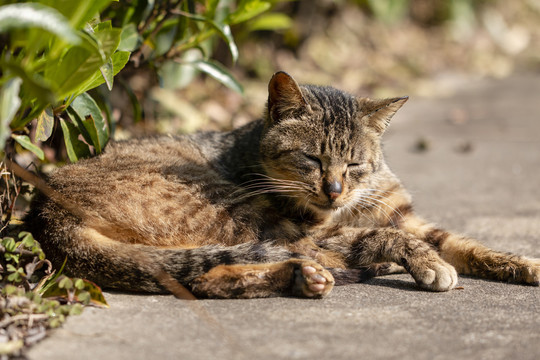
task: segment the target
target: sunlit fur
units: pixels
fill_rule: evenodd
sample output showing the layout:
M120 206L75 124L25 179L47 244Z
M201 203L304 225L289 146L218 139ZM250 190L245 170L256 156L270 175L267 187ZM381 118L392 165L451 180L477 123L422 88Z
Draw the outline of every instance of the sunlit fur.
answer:
M359 98L330 87L300 86L285 72L277 72L270 81L268 103L263 118L232 131L138 139L110 144L102 155L60 168L49 177L48 184L57 194L53 200L38 195L26 220L29 228L41 243L49 259L58 267L66 260L65 273L89 279L105 287L134 291L163 292L170 290L160 279L171 278L186 286L199 297L244 298L283 295L318 297L328 294L335 283L355 282L405 269L422 289L446 292L457 285L457 272L493 279L538 285L540 278L539 261L490 250L474 240L438 228L415 215L409 195L384 161L381 139L393 115L407 101L406 97L379 99Z
M380 204L387 206L377 193L377 189L384 188L388 183L398 181L384 163L380 142L382 131L379 123L385 121L406 99L396 100L378 104L385 109L378 115L372 106L365 106L370 100L357 98L349 94L327 87L299 86L306 103L303 111L293 111L282 114L280 119L272 119L261 139L261 150L263 166L266 174L271 178L274 184L286 182L302 185L286 189L297 207L300 211L310 211L322 218L342 223L344 209L351 214L355 225L358 224L356 213L365 211L369 212L372 207L380 208ZM342 194L333 201L323 191L324 181L339 181L342 185ZM371 197L367 196L370 189L373 193ZM395 108L388 108L389 104Z

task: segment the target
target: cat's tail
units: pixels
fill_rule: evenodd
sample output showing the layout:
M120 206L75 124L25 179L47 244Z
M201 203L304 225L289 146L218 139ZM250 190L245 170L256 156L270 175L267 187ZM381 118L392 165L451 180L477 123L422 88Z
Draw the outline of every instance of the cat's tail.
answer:
M105 273L96 274L96 282L110 288L135 291L166 293L173 292L170 286L173 280L190 289L193 281L209 271L219 265L274 263L300 257L284 248L262 243L253 242L230 246L209 245L191 249L171 248L159 248L141 245L120 245L124 260L120 263L114 259L118 254L111 255L111 249L101 249L104 261L107 256L111 262L103 265L110 269ZM81 276L90 274L83 271ZM118 247L118 243L113 246Z
M161 293L175 293L174 289L179 284L190 290L193 280L219 265L273 263L300 257L283 247L257 242L253 242L230 246L209 245L193 248L159 247L131 243L112 238L82 224L70 224L64 227L50 224L51 219L46 219L33 217L30 230L41 245L48 259L58 268L65 262L64 270L66 275L88 279L105 288L138 292ZM56 229L49 232L40 229Z

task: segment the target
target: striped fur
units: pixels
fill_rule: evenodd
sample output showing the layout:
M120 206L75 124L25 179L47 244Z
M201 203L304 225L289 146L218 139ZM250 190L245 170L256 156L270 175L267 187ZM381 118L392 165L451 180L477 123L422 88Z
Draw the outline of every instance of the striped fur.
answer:
M158 279L163 271L201 297L244 298L284 295L319 297L328 294L334 285L365 280L370 277L406 270L422 288L435 291L447 291L457 284L457 272L480 277L538 285L540 274L538 261L492 251L476 241L438 229L414 215L410 196L384 162L380 140L391 118L408 98L375 100L356 97L330 87L300 86L287 73L279 72L270 80L267 110L263 119L227 133L203 133L186 136L148 138L110 144L103 155L58 169L47 182L60 195L53 200L38 195L26 222L56 265L67 259L66 271L72 275L90 279L105 287L136 291L167 292Z

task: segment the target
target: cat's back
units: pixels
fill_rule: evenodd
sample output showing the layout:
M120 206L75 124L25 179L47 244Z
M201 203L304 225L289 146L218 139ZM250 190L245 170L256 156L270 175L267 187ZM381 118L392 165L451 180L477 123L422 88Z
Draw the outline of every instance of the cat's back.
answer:
M242 233L252 238L258 219L253 208L260 205L247 201L241 201L233 194L239 189L236 184L224 178L216 166L216 161L222 145L213 138L221 135L208 133L199 135L174 137L166 136L129 140L109 144L105 152L99 156L62 167L51 174L48 181L50 186L69 202L74 204L84 213L90 217L102 219L123 234L127 228L132 235L118 241L134 243L145 243L161 246L198 245L217 240L213 233L219 229L222 234L220 241L226 243L241 241ZM54 219L58 210L47 198L39 207L42 219L49 219L43 226L51 228L64 228L69 219Z
M204 148L214 145L199 142L192 136L162 136L134 139L110 143L103 154L89 159L83 159L78 162L61 167L54 171L50 176L48 183L68 197L84 190L93 194L101 193L105 191L111 193L118 188L127 191L132 191L152 185L158 185L155 179L160 178L166 182L189 183L199 182L201 185L205 183L221 183L222 175L216 172L213 161L204 155Z

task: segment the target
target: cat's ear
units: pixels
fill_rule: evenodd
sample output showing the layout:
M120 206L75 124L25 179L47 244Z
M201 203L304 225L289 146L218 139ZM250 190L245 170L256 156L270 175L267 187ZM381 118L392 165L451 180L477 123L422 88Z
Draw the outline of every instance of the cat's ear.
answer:
M280 71L273 75L269 83L268 90L269 94L268 101L268 116L270 121L276 122L285 116L302 109L309 107L297 83L287 72Z
M408 100L408 96L403 97L375 100L367 98L359 98L358 101L362 115L362 122L373 129L380 134L381 134L385 131L394 115L403 105Z

